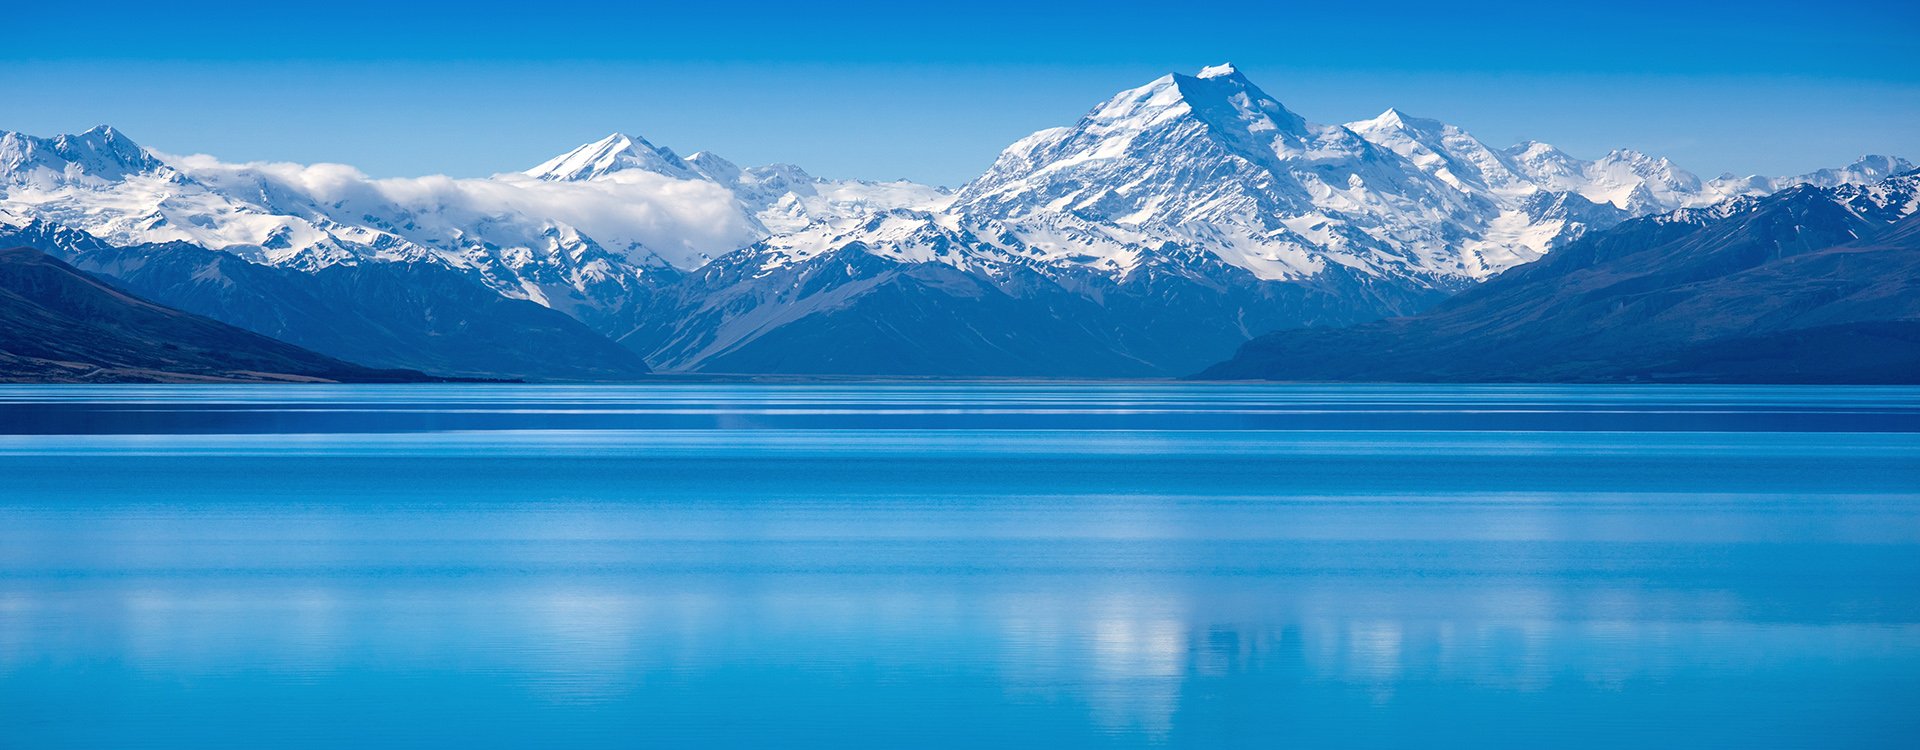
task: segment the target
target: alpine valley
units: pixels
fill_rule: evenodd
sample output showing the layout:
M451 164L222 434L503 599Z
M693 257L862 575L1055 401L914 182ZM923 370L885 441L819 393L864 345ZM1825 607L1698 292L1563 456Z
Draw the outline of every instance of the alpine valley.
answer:
M367 368L417 370L437 376L614 381L653 372L966 376L1175 376L1201 371L1271 330L1348 326L1416 315L1493 278L1547 279L1543 258L1572 247L1645 266L1722 257L1699 247L1655 253L1686 227L1693 238L1735 233L1728 217L1792 215L1796 205L1823 206L1820 247L1836 247L1901 222L1917 210L1911 187L1883 187L1915 166L1883 155L1802 176L1700 178L1665 160L1622 149L1588 161L1537 141L1492 148L1458 127L1394 111L1343 125L1309 123L1227 65L1163 77L1099 103L1075 124L1040 131L1009 146L983 175L954 190L911 183L820 179L792 165L742 167L705 151L685 156L636 136L614 134L524 171L481 178L372 179L347 166L230 162L151 152L110 127L48 138L0 133L0 247L31 246L141 298ZM1552 296L1505 280L1446 308L1493 317ZM1253 351L1260 364L1217 371L1242 377L1292 372L1271 357L1314 355L1270 340ZM1766 236L1801 237L1782 225ZM1568 376L1542 364L1539 377Z

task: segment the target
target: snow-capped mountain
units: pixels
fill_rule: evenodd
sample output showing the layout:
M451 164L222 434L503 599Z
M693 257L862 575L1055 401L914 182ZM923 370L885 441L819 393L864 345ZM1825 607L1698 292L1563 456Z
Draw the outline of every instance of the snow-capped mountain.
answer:
M547 182L618 184L640 175L655 175L690 181L704 181L726 189L760 237L800 230L821 222L858 217L868 213L893 209L938 210L950 202L949 190L905 181L824 180L788 163L744 168L708 151L697 152L684 159L668 148L657 146L640 137L617 133L584 145L522 173L528 177ZM686 270L699 266L710 257L681 257L676 264Z
M623 171L636 170L687 180L701 179L703 175L671 150L654 145L645 139L615 132L601 140L583 145L524 172L527 176L544 181L573 182L606 178Z
M1457 248L1473 235L1467 223L1495 209L1486 196L1457 190L1344 127L1313 124L1283 107L1231 66L1215 66L1193 76L1174 74L1122 93L1091 111L1072 127L1041 131L1007 149L984 175L958 192L954 211L1011 222L1054 258L1100 255L1102 265L1124 274L1167 245L1200 249L1266 280L1307 278L1334 264L1377 275L1417 277L1482 275L1483 261Z
M13 132L0 132L0 178L11 190L30 189L53 189L60 185L75 182L104 184L161 167L159 160L112 128L101 126L83 133L40 138Z
M243 164L151 153L109 128L45 139L0 132L0 223L50 222L123 247L185 242L253 264L305 273L375 264L432 267L436 279L460 277L495 294L564 312L669 369L1016 374L1176 373L1218 359L1244 339L1274 328L1349 322L1411 312L1588 233L1632 217L1770 193L1803 182L1826 186L1873 181L1913 166L1886 156L1797 177L1701 179L1665 160L1623 150L1585 161L1540 142L1495 149L1455 126L1390 110L1375 118L1341 125L1316 124L1288 109L1229 64L1161 78L1113 96L1068 126L1042 130L1009 146L985 173L955 192L912 183L820 179L793 165L742 167L705 151L686 156L633 135L614 133L527 170L474 179L440 177L373 179L345 165Z

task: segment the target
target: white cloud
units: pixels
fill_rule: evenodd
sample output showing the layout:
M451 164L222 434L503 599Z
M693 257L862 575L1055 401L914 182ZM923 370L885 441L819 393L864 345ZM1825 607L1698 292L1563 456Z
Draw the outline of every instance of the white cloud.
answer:
M724 187L707 181L681 180L637 170L590 182L547 182L513 173L482 179L461 179L444 176L373 179L349 165L266 162L226 163L208 155L161 157L189 175L230 196L263 203L271 211L323 216L344 224L366 224L368 214L401 228L399 233L417 241L429 236L480 235L501 245L523 240L548 224L569 225L618 253L637 243L684 269L703 263L702 256L718 255L755 242L762 232Z

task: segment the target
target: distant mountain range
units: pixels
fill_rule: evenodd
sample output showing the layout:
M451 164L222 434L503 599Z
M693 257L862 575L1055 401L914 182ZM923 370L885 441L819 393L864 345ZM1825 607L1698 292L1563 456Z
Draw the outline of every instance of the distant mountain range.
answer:
M212 320L157 305L113 287L35 249L0 249L0 381L151 382L402 382L427 380L420 372L370 369L335 359Z
M1254 338L1233 359L1208 369L1201 377L1301 380L1907 383L1920 380L1920 175L1911 173L1871 185L1797 186L1775 194L1629 221L1570 243L1547 257L1468 290L1422 315L1343 328L1285 330Z
M1225 359L1249 339L1272 330L1347 325L1412 314L1634 218L1715 210L1805 184L1821 190L1877 183L1914 165L1880 156L1801 176L1702 179L1666 161L1623 149L1588 162L1539 142L1494 149L1454 126L1393 111L1348 125L1316 125L1290 111L1229 65L1168 76L1114 96L1069 126L1043 130L1010 146L982 176L954 191L910 183L821 180L790 164L743 168L706 152L687 155L618 133L527 170L483 179L372 179L341 165L239 164L151 153L109 127L50 139L0 133L0 244L36 246L152 300L357 363L449 375L565 380L625 379L656 372L930 375L1170 376L1188 374Z

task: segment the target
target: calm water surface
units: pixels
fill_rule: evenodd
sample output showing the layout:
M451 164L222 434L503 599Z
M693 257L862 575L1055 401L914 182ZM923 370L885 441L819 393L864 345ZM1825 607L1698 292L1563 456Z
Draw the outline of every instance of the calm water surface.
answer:
M1485 387L989 384L0 388L0 748L467 747L1145 746L1908 747L1920 733L1920 390L1883 388Z

